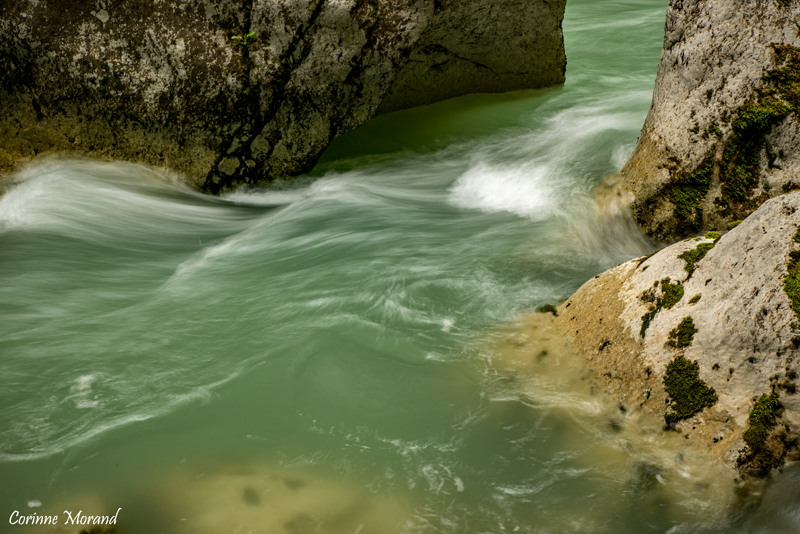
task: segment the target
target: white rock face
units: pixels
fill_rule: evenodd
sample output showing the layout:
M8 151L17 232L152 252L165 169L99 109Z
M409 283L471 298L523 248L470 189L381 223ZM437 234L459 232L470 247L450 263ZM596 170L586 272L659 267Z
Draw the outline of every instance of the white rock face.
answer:
M791 193L769 200L737 227L722 236L698 263L690 275L680 255L702 243L714 244L713 238L691 238L667 247L645 260L631 260L588 282L558 309L557 327L581 349L593 369L601 374L627 407L663 416L668 408L663 379L667 365L680 355L699 364L699 378L715 390L718 400L716 404L677 424L680 431L730 465L735 465L745 444L742 439L755 399L776 390L785 409L782 421L795 436L800 428L800 393L791 393L800 365L800 322L784 289L790 250L800 249L794 238L800 224L800 193ZM642 319L654 306L648 295L661 296L663 279L682 283L683 297L669 309L664 307L654 315L642 339ZM689 346L680 349L669 346L670 332L689 316L697 329Z
M664 240L685 236L699 230L726 228L729 221L742 219L767 198L783 192L782 186L796 179L800 164L798 118L794 112L769 130L767 140L772 156L762 147L760 151L760 182L749 195L751 201L733 202L726 199L721 189L720 168L725 146L734 131L732 117L739 106L754 97L754 89L767 85L762 79L766 72L779 66L773 44L800 46L797 21L800 16L800 3L777 0L671 0L667 11L664 46L659 63L652 105L633 156L621 172L622 180L636 197L633 207L639 223L653 237ZM695 172L707 156L713 157L714 165L708 190L697 207L684 221L677 217L669 186L677 179Z

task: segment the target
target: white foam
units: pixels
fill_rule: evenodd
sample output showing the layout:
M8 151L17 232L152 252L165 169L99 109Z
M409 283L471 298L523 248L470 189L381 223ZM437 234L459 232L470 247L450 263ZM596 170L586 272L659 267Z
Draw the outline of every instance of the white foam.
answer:
M224 195L220 197L235 204L257 206L273 206L290 204L303 199L309 196L309 188L295 189L241 189Z
M630 158L635 148L635 144L631 143L632 144L625 144L617 146L613 151L611 159L611 163L616 170L620 170Z
M81 409L96 408L100 403L97 397L91 398L92 394L92 384L97 380L98 376L94 374L83 375L76 379L74 384L70 388L70 395L63 400L72 400L75 404L77 408Z
M549 218L556 213L557 207L554 190L548 185L549 167L545 165L491 165L483 161L472 167L459 177L451 188L449 202L461 208L479 209L485 212L507 212L537 220Z

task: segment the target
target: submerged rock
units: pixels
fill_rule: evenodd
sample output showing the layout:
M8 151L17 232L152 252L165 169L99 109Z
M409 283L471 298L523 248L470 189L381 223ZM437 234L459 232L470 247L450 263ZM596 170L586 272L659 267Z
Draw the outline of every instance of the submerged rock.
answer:
M73 152L158 165L179 171L204 190L217 194L235 186L297 175L310 170L331 139L364 123L375 114L479 91L505 91L563 83L565 64L561 26L565 0L283 0L126 2L43 0L36 2L7 2L0 5L0 173L7 172L26 159L45 152Z
M572 341L626 407L663 417L664 424L711 453L722 462L750 474L763 474L796 456L800 431L800 394L796 393L800 360L800 252L800 192L794 192L767 201L730 232L686 239L648 256L627 262L590 280L559 308L554 324L560 334Z
M634 153L621 172L621 180L634 194L633 210L640 225L654 238L666 241L714 228L727 227L727 222L743 219L768 198L800 187L799 119L800 41L796 21L800 15L800 4L783 0L746 1L742 0L671 0L667 11L665 37L651 107Z

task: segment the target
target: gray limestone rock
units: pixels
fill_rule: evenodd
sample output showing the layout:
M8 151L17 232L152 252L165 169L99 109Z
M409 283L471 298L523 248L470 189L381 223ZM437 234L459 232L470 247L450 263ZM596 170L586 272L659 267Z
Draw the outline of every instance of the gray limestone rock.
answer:
M714 236L687 239L665 248L650 257L631 260L587 282L572 297L558 308L557 328L565 337L570 338L626 406L664 417L669 407L663 379L668 364L680 356L698 363L700 379L716 391L717 402L676 425L686 438L709 450L726 464L760 472L786 459L781 455L797 447L791 443L800 433L800 393L795 392L800 364L800 320L784 287L791 252L800 249L795 236L800 226L800 192L794 192L767 201L743 222L714 242ZM770 451L749 451L742 436L750 425L749 416L757 399L774 391L785 409L769 440ZM677 347L671 333L689 316L696 330L688 346ZM709 249L689 273L683 254L700 246ZM675 302L665 298L665 281L682 286L682 297Z
M375 114L478 91L504 91L563 83L565 64L561 26L565 0L273 0L167 0L158 2L99 0L23 0L0 5L0 173L8 172L18 164L40 153L68 152L135 161L172 168L209 193L219 193L243 183L256 183L308 172L333 137L359 126Z
M800 126L792 97L779 91L773 96L790 107L787 113L776 113L765 125L753 126L753 121L741 120L747 103L763 104L759 89L776 90L783 82L767 79L771 70L781 68L792 77L798 74L794 61L800 54L797 49L782 58L780 46L800 47L797 22L800 15L800 4L783 0L671 0L667 11L664 42L651 107L634 154L621 172L621 182L634 193L633 209L639 223L651 236L664 241L711 229L727 228L728 221L741 220L768 198L797 187L793 182L800 167Z

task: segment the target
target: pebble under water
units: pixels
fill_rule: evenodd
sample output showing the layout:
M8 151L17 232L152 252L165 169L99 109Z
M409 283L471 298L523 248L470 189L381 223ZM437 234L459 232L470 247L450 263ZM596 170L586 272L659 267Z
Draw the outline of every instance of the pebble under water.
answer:
M664 29L665 0L569 1L564 27L569 66L564 87L499 95L475 95L379 117L334 141L312 173L296 180L213 198L191 191L165 171L126 163L55 158L38 160L17 172L17 182L0 199L0 441L0 532L79 532L80 527L64 526L64 509L89 515L118 513L121 534L319 533L800 533L800 469L790 468L770 480L759 496L738 497L725 474L659 429L631 419L587 380L579 360L531 321L515 322L541 305L560 302L597 273L654 249L622 212L597 203L593 193L631 154L650 103ZM5 519L13 513L60 516L58 528L11 525Z

